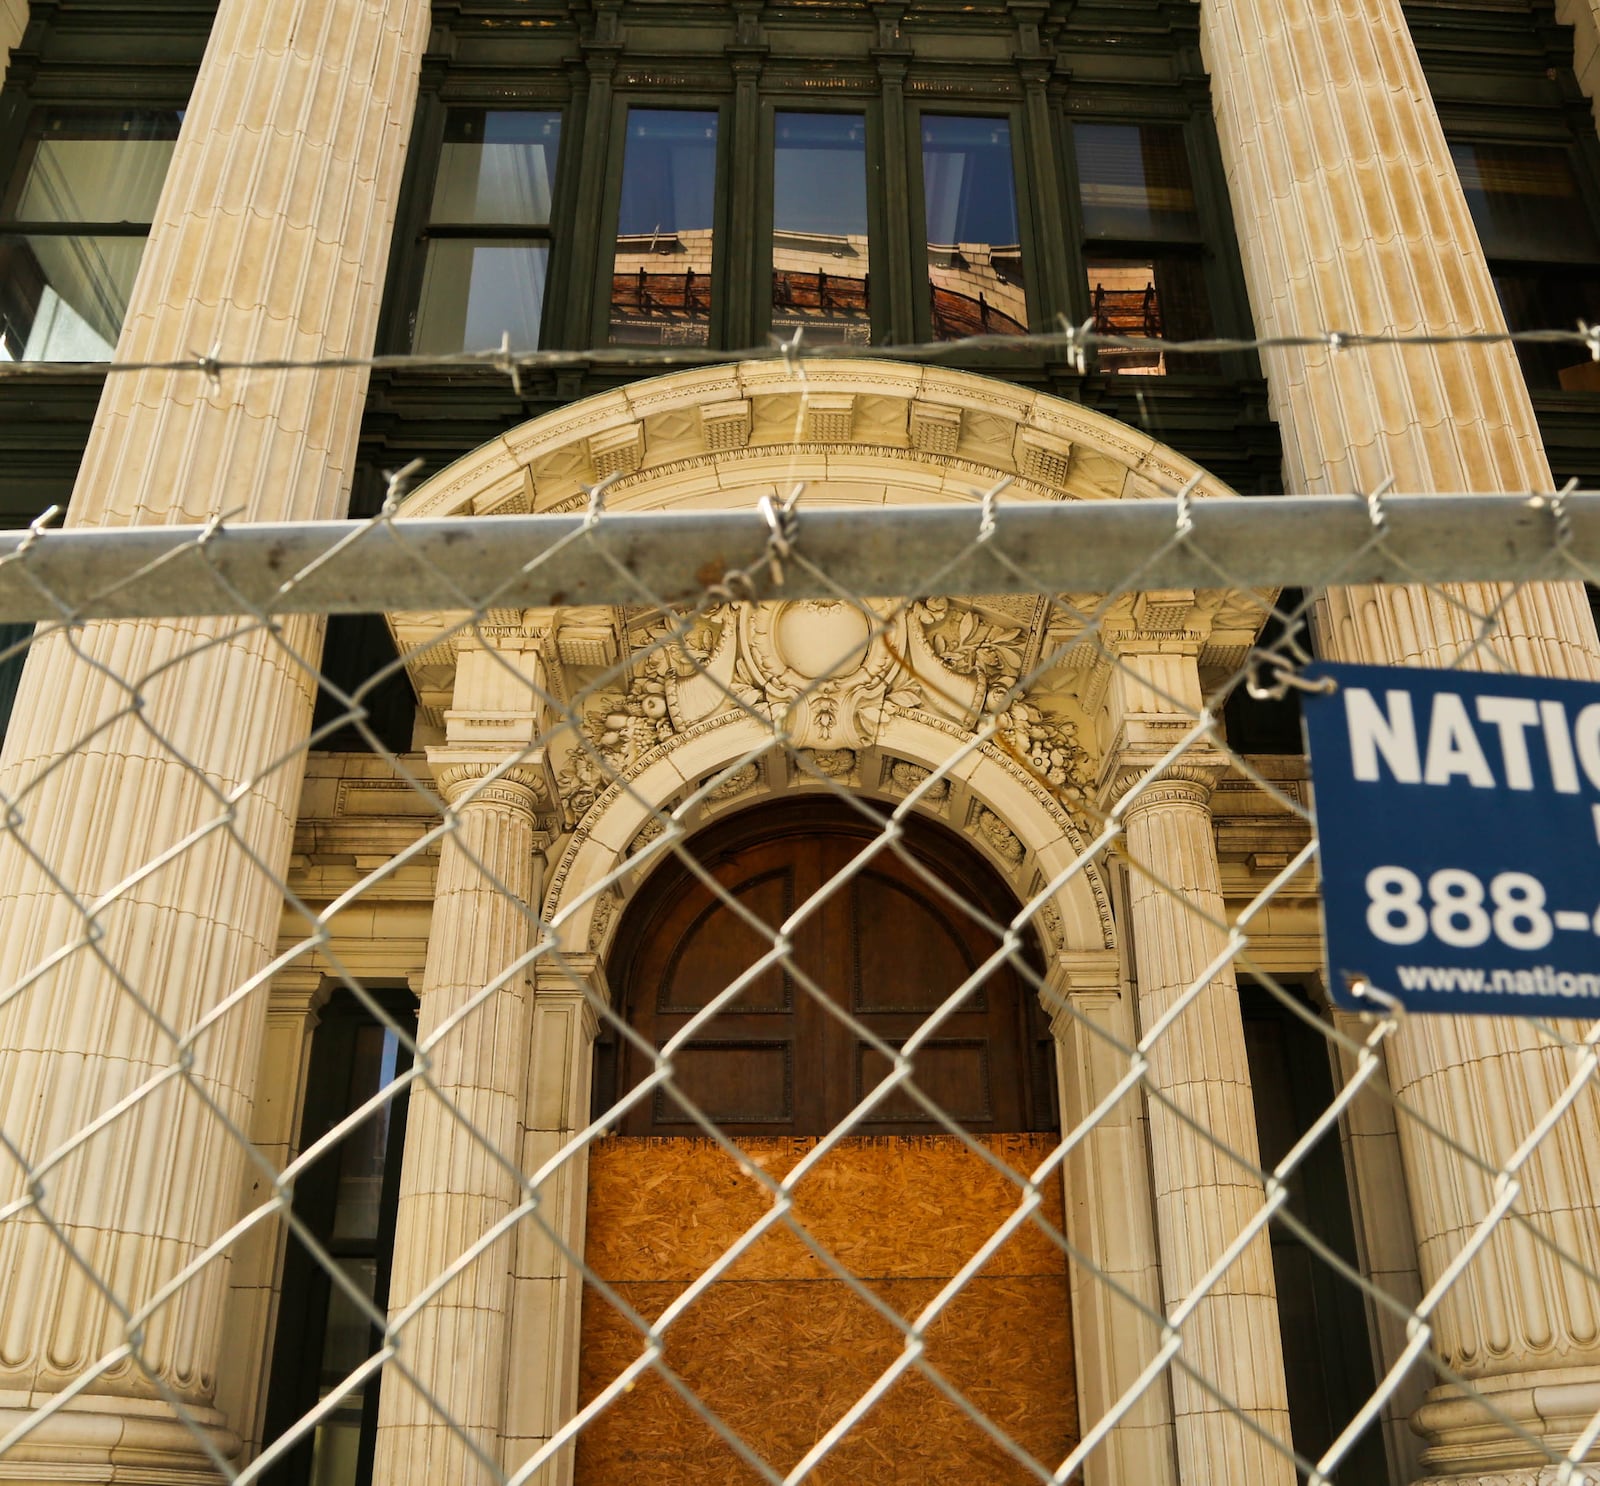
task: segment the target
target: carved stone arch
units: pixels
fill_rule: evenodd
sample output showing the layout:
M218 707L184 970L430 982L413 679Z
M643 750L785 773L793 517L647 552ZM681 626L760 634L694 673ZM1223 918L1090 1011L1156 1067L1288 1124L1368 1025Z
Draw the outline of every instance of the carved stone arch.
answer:
M644 757L603 793L578 824L551 875L543 905L544 920L557 928L564 951L606 954L621 909L658 857L654 827L659 815L676 810L686 835L713 817L722 805L744 808L767 796L828 787L788 770L785 759L763 749L770 739L763 725L743 713L727 713L692 732L672 738ZM969 751L947 774L948 792L927 791L912 807L961 832L1011 885L1022 902L1082 860L1085 843L1078 823L1029 773L990 745ZM901 715L886 719L877 746L851 766L848 788L870 799L898 803L916 790L895 785L892 764L900 761L933 774L962 744L942 720ZM1115 931L1103 877L1093 862L1082 862L1035 919L1039 937L1049 951L1087 953L1115 949ZM756 763L757 777L722 799L709 798L728 782L738 783L748 761ZM981 811L993 817L998 829L988 831L975 824Z
M608 510L746 506L804 483L803 504L974 503L1003 479L1006 500L1116 500L1154 497L1187 485L1199 499L1234 495L1220 481L1150 437L1084 407L973 373L884 361L811 359L696 368L633 384L539 417L476 450L423 484L402 506L402 517L564 511L586 507L593 483L606 477ZM1063 800L1086 792L1103 739L1092 739L1109 672L1101 661L1062 679L1043 710L1022 699L1024 715L1007 748L967 748L984 708L987 682L975 665L951 665L933 601L896 616L895 650L943 670L939 685L916 696L893 692L892 668L869 645L824 714L789 710L785 727L813 756L850 754L849 787L884 798L905 798L918 772L951 764L952 795L967 813L953 823L1011 878L1024 902L1060 877L1040 930L1059 952L1103 954L1116 943L1106 890L1092 863L1071 869L1084 841ZM699 676L662 677L647 694L608 695L622 740L608 762L627 782L613 785L596 770L583 791L568 791L567 830L544 901L570 950L603 949L630 878L625 866L653 812L677 807L716 775L729 800L743 788L770 788L776 752L756 757L765 733L744 711L721 708L737 686L749 705L774 709L797 691L786 669L783 605L773 604L707 637ZM490 627L524 649L595 674L648 651L636 614L620 609L495 612ZM1202 632L1201 664L1231 670L1241 663L1262 615L1244 595L1128 595L1118 620L1133 628ZM459 709L457 641L429 645L446 615L391 616L426 718L442 725L447 709ZM1002 596L950 600L951 613L982 615L982 623L1038 646L1064 638L1041 601ZM560 760L545 760L554 785Z

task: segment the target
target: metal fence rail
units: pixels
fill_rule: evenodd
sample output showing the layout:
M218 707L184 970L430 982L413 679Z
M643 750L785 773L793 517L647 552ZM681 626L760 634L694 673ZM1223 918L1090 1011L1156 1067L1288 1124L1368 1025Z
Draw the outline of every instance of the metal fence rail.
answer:
M1506 622L1537 584L1600 571L1600 494L1010 505L997 490L965 509L808 510L803 493L751 513L609 515L601 487L587 515L241 528L36 532L0 538L0 620L40 623L1 770L0 1229L6 1368L33 1381L4 1406L0 1475L46 1457L89 1416L172 1421L145 1444L244 1482L359 1438L381 1480L714 1480L1404 1480L1421 1468L1407 1418L1462 1409L1503 1442L1505 1467L1578 1482L1600 1427L1581 1390L1555 1425L1504 1384L1539 1327L1578 1350L1600 1299L1600 1212L1591 1204L1597 1025L1404 1017L1378 990L1364 1018L1331 1012L1315 968L1316 834L1302 765L1230 744L1227 697L1292 693L1328 584L1419 584L1461 627L1454 663L1519 669L1527 654ZM289 985L310 985L301 1036L336 994L389 1048L355 1098L313 1129L272 1082ZM1277 1307L1302 1270L1313 1293L1361 1323L1334 1413L1307 1434L1293 1316ZM407 653L354 690L328 680L307 614L388 613ZM769 894L735 822L788 808L829 824L812 877ZM302 1408L271 1348L294 1273L334 1320ZM945 959L869 965L878 892L952 927ZM402 750L376 731L367 703L403 667L421 693L429 748ZM381 1238L358 1254L306 1196L340 1162ZM410 976L420 1019L396 1011L393 927L419 901L432 909ZM1014 1061L957 1066L1019 986ZM1312 1046L1323 1069L1272 1086L1299 1109L1275 1117L1259 1074ZM407 1111L397 1195L371 1141ZM693 949L686 904L715 917L715 947ZM649 957L674 933L699 981ZM835 951L842 923L866 935L853 971ZM799 1046L848 1048L839 1064L804 1063Z
M999 491L980 509L908 505L879 510L825 507L804 511L804 562L787 576L782 596L806 598L849 592L901 591L901 569L944 591L1099 593L1137 582L1150 587L1214 586L1220 578L1248 586L1313 588L1336 583L1516 581L1587 574L1600 569L1600 491L1199 499L1176 497L1119 502L1003 503ZM606 513L602 485L589 513L393 520L392 511L370 521L58 530L0 533L0 622L106 617L180 617L244 612L334 614L381 612L403 601L420 609L495 602L539 608L634 601L647 591L655 602L694 605L717 582L716 569L749 573L753 597L779 594L762 570L777 515L756 509Z

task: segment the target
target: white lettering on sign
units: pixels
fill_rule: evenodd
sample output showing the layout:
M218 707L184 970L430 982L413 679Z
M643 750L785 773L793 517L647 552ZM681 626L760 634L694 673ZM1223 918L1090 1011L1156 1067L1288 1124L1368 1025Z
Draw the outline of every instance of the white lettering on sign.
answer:
M1396 782L1420 783L1421 770L1410 694L1404 691L1391 690L1386 693L1388 712L1381 709L1370 692L1363 688L1346 688L1344 695L1355 779L1372 783L1379 779L1378 759L1380 752Z
M1386 775L1396 783L1446 786L1462 778L1475 788L1530 791L1536 788L1535 760L1538 756L1548 771L1549 784L1559 793L1581 794L1583 777L1600 792L1600 703L1589 704L1570 719L1562 703L1517 697L1479 696L1472 711L1461 694L1437 692L1426 720L1417 717L1410 692L1395 689L1376 696L1366 688L1346 687L1343 693L1354 777L1361 782L1377 782Z

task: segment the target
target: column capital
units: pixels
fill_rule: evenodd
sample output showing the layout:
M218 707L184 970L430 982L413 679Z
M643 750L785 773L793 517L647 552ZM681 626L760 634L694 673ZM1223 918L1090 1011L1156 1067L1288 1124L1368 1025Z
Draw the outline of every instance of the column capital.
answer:
M1058 1041L1071 1035L1080 1018L1087 1014L1093 1020L1100 1018L1123 997L1124 984L1120 959L1115 951L1094 952L1060 952L1050 957L1040 994L1043 1007L1049 1019L1052 1033Z
M1130 818L1156 808L1186 806L1209 811L1210 798L1216 784L1229 767L1227 756L1219 750L1205 745L1196 745L1177 762L1162 770L1127 806L1123 817ZM1114 756L1102 772L1098 802L1102 810L1109 812L1159 764L1162 755L1142 758L1138 752L1130 751Z
M428 748L428 761L438 787L451 808L489 805L510 808L532 817L554 797L543 750L528 751L496 749L476 749L447 745Z

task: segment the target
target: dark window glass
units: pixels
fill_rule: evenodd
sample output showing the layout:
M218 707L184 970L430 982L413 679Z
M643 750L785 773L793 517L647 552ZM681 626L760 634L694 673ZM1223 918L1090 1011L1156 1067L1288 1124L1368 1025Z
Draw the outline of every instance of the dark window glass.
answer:
M1600 321L1600 234L1581 193L1567 150L1558 146L1532 146L1456 141L1450 149L1509 327L1513 330L1546 329ZM1518 346L1524 372L1531 386L1600 391L1600 372L1583 349L1566 346Z
M1333 1442L1375 1389L1372 1342L1364 1296L1290 1226L1274 1221L1270 1233L1291 1431L1296 1452L1315 1461ZM1262 1166L1273 1169L1311 1128L1335 1095L1326 1039L1262 988L1242 983L1239 994ZM1286 1178L1290 1211L1311 1234L1352 1269L1359 1269L1348 1179L1337 1129L1325 1131ZM1390 1480L1380 1429L1371 1425L1358 1437L1336 1472L1338 1481L1352 1485Z
M45 110L34 116L0 213L0 359L107 361L114 350L178 134L180 115L176 110L83 111Z
M1600 257L1600 240L1579 195L1577 183L1565 148L1459 142L1451 144L1451 152L1484 252L1492 259L1528 259L1559 262L1592 261Z
M633 109L628 114L618 226L612 281L609 338L612 343L701 346L708 343L711 308L718 118L716 112Z
M354 1288L381 1312L386 1310L406 1106L403 1095L384 1103L307 1170L296 1185L295 1210ZM374 1353L379 1335L360 1306L337 1284L303 1245L291 1238L287 1251L267 1410L267 1436L272 1439L331 1394ZM351 994L340 992L329 1003L313 1040L301 1144L308 1147L406 1071L409 1059L395 1032L377 1021ZM370 1481L377 1417L377 1379L344 1396L268 1475L275 1486L357 1486ZM412 1023L409 999L382 992L396 1018Z
M1238 754L1297 754L1304 752L1299 692L1290 686L1282 698L1252 697L1245 682L1240 682L1229 695L1224 706L1224 724L1228 746ZM1297 666L1315 657L1308 617L1300 612L1306 599L1302 590L1284 588L1255 642L1255 649L1277 655ZM1292 641L1286 633L1288 627L1280 616L1294 616ZM1271 678L1263 671L1263 682Z
M1085 237L1092 239L1160 239L1190 242L1198 239L1200 230L1183 132L1177 127L1086 123L1074 125L1073 133L1078 167Z
M457 110L449 114L432 203L421 291L413 331L413 350L432 353L482 350L498 346L506 334L516 349L538 348L550 247L549 227L561 122L557 112Z
M1028 327L1025 274L1021 248L1009 123L1004 119L926 115L922 120L923 177L934 339L944 340L979 334L1025 334Z
M862 115L779 113L776 117L774 176L773 330L786 337L802 326L810 342L868 344L870 335L865 121Z
M1072 128L1079 178L1089 305L1096 332L1138 339L1195 339L1210 336L1213 325L1200 251L1201 231L1183 131L1176 126L1079 123ZM1164 375L1170 370L1215 371L1215 361L1193 357L1171 360L1162 350L1134 348L1102 349L1097 356L1098 370L1119 374Z

